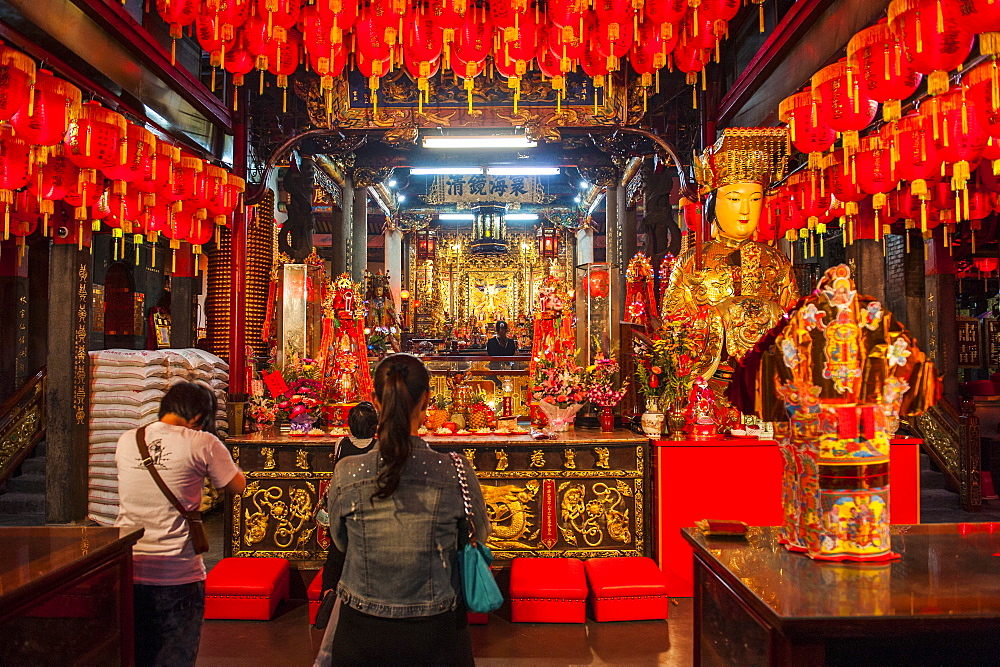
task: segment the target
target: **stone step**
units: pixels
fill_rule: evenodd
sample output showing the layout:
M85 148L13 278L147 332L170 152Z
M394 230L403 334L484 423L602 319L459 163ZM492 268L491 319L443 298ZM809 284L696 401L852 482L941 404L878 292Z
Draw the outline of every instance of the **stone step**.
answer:
M45 518L44 514L36 513L25 513L27 514L9 515L0 515L0 526L41 526L45 524Z
M34 493L44 495L46 491L45 480L45 475L42 473L26 473L13 477L8 480L6 487L7 492L13 492Z
M41 494L18 492L8 492L0 496L0 515L9 515L44 514L46 505L45 500L45 495Z
M44 476L45 470L46 460L44 456L35 456L24 461L21 465L21 470L23 475L32 474L39 474Z

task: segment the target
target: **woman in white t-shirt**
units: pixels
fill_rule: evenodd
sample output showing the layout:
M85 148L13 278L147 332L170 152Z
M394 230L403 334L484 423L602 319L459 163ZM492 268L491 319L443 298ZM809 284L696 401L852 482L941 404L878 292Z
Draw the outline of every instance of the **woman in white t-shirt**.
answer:
M120 507L116 525L129 528L144 528L144 534L133 549L136 665L194 665L197 656L204 608L204 581L206 574L201 554L195 554L186 520L161 492L143 461L137 442L137 430L131 430L120 436L116 451ZM216 397L210 389L195 383L181 382L170 389L161 402L158 421L145 427L145 441L154 466L167 487L188 511L197 510L201 503L204 477L208 476L214 487L236 493L242 492L246 485L245 477L215 433Z

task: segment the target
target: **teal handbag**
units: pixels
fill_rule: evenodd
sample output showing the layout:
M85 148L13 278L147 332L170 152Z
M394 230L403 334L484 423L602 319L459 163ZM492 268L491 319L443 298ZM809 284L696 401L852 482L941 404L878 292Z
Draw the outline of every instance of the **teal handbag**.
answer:
M503 596L492 574L489 566L493 559L490 549L476 540L473 519L473 514L465 470L460 455L452 451L451 456L455 465L461 488L468 532L468 542L459 550L458 560L464 599L468 611L475 613L488 613L499 608L503 602Z

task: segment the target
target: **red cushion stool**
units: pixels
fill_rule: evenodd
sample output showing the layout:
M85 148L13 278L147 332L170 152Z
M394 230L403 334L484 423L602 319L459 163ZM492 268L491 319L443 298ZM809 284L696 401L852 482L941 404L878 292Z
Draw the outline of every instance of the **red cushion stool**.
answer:
M321 568L313 579L307 590L307 594L309 609L309 625L315 625L316 617L322 601L322 589L323 569Z
M229 619L270 620L280 601L289 599L289 562L282 558L224 558L208 573L205 583L205 606L204 619Z
M591 591L590 598L595 620L600 622L667 619L669 604L667 592L666 578L653 560L645 557L612 557L588 559L584 564Z
M511 600L512 620L518 622L584 623L586 619L586 607L587 587L583 564L580 560L569 558L538 558L521 557L513 559L511 566L509 595Z

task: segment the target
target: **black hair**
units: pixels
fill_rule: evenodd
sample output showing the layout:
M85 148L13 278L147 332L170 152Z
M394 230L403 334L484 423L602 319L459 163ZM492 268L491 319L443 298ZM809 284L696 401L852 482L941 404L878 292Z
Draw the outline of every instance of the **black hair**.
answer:
M218 437L215 420L217 407L216 394L206 386L192 382L182 381L171 387L161 401L158 415L161 419L168 414L176 414L184 419L194 423L201 429Z
M376 481L377 490L370 499L389 498L398 487L402 470L410 456L412 449L410 436L411 422L416 411L420 409L422 399L430 391L430 376L424 364L414 355L398 353L386 357L378 364L373 378L376 395L381 405L378 423L379 452L383 466Z
M501 326L505 328L509 328L508 323L504 320L498 320L495 325L495 329L498 331L500 330Z
M713 190L706 197L703 208L703 219L709 223L715 223L716 213L717 191Z
M378 414L373 404L368 401L363 401L351 408L348 413L348 425L352 436L358 439L369 439L374 437L378 424Z

